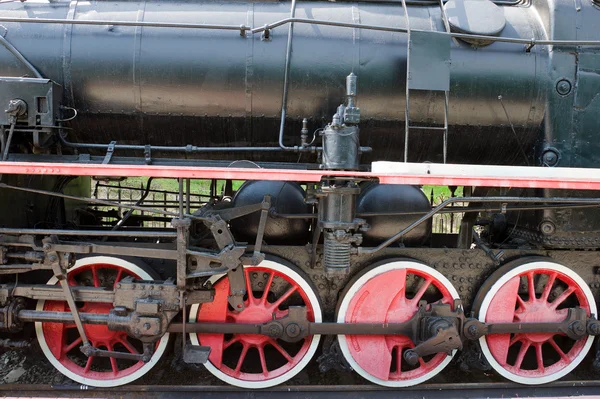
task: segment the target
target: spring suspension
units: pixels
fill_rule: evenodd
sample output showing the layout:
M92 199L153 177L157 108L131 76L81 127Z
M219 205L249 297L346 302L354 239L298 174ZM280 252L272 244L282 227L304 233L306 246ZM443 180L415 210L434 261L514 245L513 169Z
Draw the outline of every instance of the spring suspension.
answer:
M324 235L324 264L328 274L344 274L346 270L350 267L351 241L352 236L344 230L336 230L334 231L327 231Z

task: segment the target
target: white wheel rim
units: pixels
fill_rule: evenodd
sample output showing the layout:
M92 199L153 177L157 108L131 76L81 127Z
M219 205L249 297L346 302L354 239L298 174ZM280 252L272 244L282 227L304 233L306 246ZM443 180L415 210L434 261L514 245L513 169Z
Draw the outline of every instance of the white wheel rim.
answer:
M166 333L160 340L150 361L144 364L142 367L128 375L114 380L108 380L87 378L74 373L65 367L52 353L47 343L44 335L42 322L36 322L35 325L36 334L41 348L44 354L51 364L60 372L72 380L84 385L99 387L113 387L127 384L145 375L158 361L162 356L166 349L170 333ZM145 280L151 280L152 278L147 272L135 264L119 258L103 256L97 256L80 259L76 263L68 272L70 272L82 267L94 264L109 264L121 267L130 271ZM45 300L39 300L35 310L43 310L45 304ZM49 285L57 285L58 279L54 276L46 283Z
M206 369L217 378L227 383L238 387L255 389L272 387L282 383L292 378L300 372L309 363L317 349L321 335L313 335L309 348L303 358L299 361L297 365L284 374L275 378L263 381L248 381L235 378L226 374L211 363L209 359L205 364ZM295 281L302 289L305 293L313 308L315 322L322 322L322 311L317 297L310 285L305 279L293 270L277 262L270 260L265 260L256 266L273 270L285 274ZM190 322L195 323L200 306L197 303L191 306L190 315ZM198 334L191 332L190 337L192 344L196 345L200 345ZM213 276L209 281L213 284L226 275L221 275Z
M480 307L478 317L479 321L485 322L490 304L496 292L511 279L525 272L537 269L553 270L569 276L581 289L585 295L588 301L591 314L597 314L596 304L593 295L591 291L583 279L576 273L567 267L556 263L545 261L535 261L514 268L505 274L494 283L485 296ZM552 374L541 377L526 377L517 375L507 370L495 359L490 350L485 335L479 340L483 354L494 370L504 377L515 382L528 385L538 385L554 381L564 376L573 370L585 357L593 344L594 336L588 336L587 340L582 350L568 366Z
M367 281L378 275L392 270L409 269L416 269L430 275L444 285L454 299L459 299L458 293L449 280L436 270L430 267L417 262L409 261L392 261L374 268L359 278L350 288L344 297L339 307L337 319L337 323L344 323L346 319L346 313L353 297ZM356 372L364 378L376 384L388 387L406 387L419 384L427 380L440 373L451 361L457 351L455 350L448 356L439 365L429 372L417 378L406 380L397 381L385 380L375 377L362 368L354 359L349 349L348 341L345 335L337 335L341 350L346 360Z

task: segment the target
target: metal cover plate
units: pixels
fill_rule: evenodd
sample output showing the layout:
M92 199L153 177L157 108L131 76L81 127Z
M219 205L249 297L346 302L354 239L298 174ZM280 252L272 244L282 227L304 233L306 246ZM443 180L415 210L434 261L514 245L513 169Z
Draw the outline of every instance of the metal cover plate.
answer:
M452 31L477 35L494 36L499 35L506 25L506 21L503 9L489 0L449 0L444 7Z
M190 364L205 364L208 360L211 351L211 347L188 344L186 344L184 348L183 359L185 363Z
M408 84L409 89L440 91L448 91L450 79L450 49L451 39L447 34L433 31L411 31L409 48L410 54L410 60Z

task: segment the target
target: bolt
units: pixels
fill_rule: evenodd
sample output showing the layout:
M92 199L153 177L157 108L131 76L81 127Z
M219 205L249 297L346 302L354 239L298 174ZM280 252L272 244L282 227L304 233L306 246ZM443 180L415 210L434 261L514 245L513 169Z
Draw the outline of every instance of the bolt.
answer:
M295 323L290 323L286 328L286 333L289 337L293 338L297 337L300 333L300 327Z
M549 149L545 151L544 151L542 155L542 161L543 165L547 166L552 167L557 165L559 160L559 154L557 150L553 149Z
M50 262L56 262L57 260L57 256L55 255L50 255L48 258Z
M600 324L598 321L588 322L588 331L590 335L600 335Z
M555 233L556 229L556 226L550 221L545 221L540 224L540 230L543 234L547 235L551 235Z
M151 327L150 323L145 323L144 325L144 329L147 330L149 330Z
M559 94L564 96L569 94L571 92L572 86L568 79L562 79L556 83L556 89Z
M48 251L51 249L51 245L47 243L43 245L43 250Z
M116 285L116 288L119 288L117 289L121 288L121 284L120 283Z
M280 336L282 332L282 328L278 325L276 324L274 324L270 326L268 332L269 332L269 336L274 337L278 337Z
M478 329L476 325L472 325L468 328L467 332L470 337L476 337L478 333Z
M412 350L407 350L404 355L404 358L405 360L408 364L413 366L417 364L418 362L419 357L417 353Z
M582 322L580 321L574 321L569 326L573 333L579 336L585 334L586 330Z

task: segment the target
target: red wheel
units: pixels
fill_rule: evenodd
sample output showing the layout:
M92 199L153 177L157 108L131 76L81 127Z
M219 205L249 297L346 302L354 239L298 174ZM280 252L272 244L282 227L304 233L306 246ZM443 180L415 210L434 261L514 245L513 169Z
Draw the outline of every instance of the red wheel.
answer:
M488 323L499 322L556 322L565 320L569 308L578 306L585 309L588 315L597 313L593 296L586 284L574 271L562 265L544 259L533 259L509 264L496 271L484 285L477 296L474 306L480 320ZM576 341L562 334L542 333L520 333L518 334L497 334L481 337L480 342L483 353L490 364L499 374L515 382L526 384L541 384L553 381L569 373L583 360L593 343L593 335Z
M417 262L408 260L392 260L375 265L358 276L343 296L338 308L337 319L338 323L391 323L408 321L417 311L419 301L424 300L430 304L440 302L453 305L454 300L460 297L450 282L436 270ZM392 387L404 387L418 384L431 378L440 372L451 360L454 355L449 356L443 352L422 358L417 366L410 366L402 360L404 352L416 346L409 337L397 335L383 336L362 336L342 335L338 337L343 355L352 367L363 377L377 384Z
M318 335L308 337L297 343L288 343L261 335L228 334L190 334L191 343L210 346L212 350L206 366L209 371L221 380L233 385L246 388L262 388L274 386L290 379L304 368L316 351L320 339ZM289 306L306 306L309 321L320 322L322 318L320 305L317 297L307 279L296 269L272 260L265 260L258 266L248 266L244 267L248 293L243 312L236 311L228 305L229 283L227 278L215 279L213 286L215 293L214 301L201 306L193 305L190 314L190 322L203 321L234 323L262 323L287 316Z
M139 378L149 371L158 361L165 351L170 334L165 334L157 344L152 359L148 363L113 358L87 357L81 353L79 348L82 344L82 340L74 324L35 322L36 333L42 350L50 362L63 374L73 380L82 384L99 387L110 387L126 384ZM67 276L70 286L87 285L112 289L119 280L131 275L137 279L151 280L152 276L140 267L123 259L99 256L81 259L68 272ZM84 324L86 335L94 347L103 349L134 353L143 353L142 343L127 336L126 332L110 331L106 325ZM70 310L66 302L39 300L37 306L37 310L66 312ZM85 303L79 308L79 312L108 314L113 305L108 303ZM52 285L58 284L54 276L48 283Z

